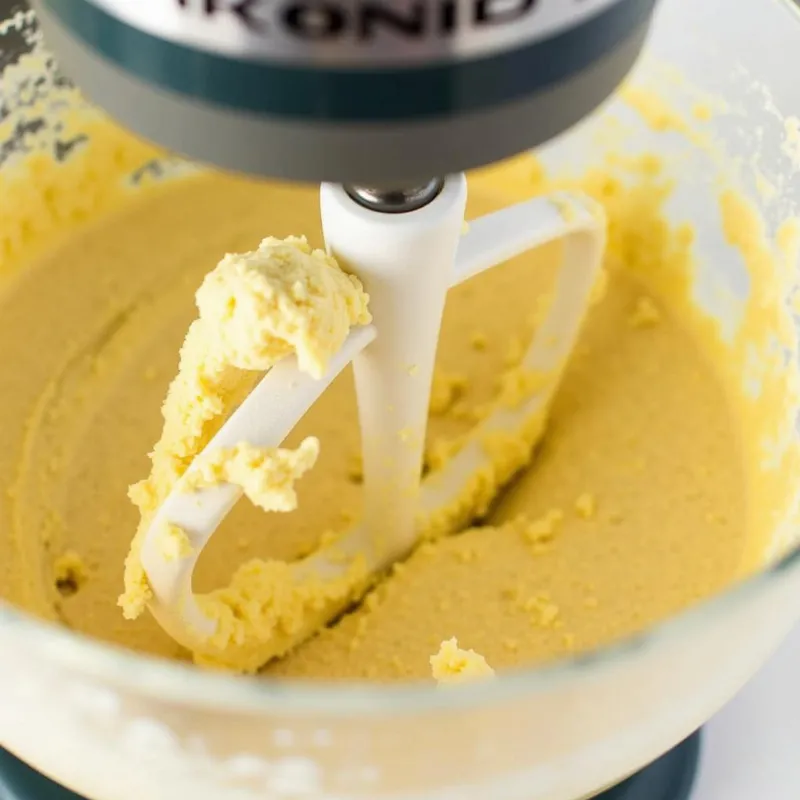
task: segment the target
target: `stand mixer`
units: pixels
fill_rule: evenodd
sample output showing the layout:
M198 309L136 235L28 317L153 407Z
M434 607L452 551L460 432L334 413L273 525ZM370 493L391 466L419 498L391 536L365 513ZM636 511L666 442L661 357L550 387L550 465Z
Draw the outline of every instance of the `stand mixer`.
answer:
M276 364L209 446L209 450L244 440L275 448L338 371L353 361L359 393L367 498L364 531L391 520L390 546L375 555L371 569L381 569L413 545L416 508L438 510L450 499L419 484L421 444L438 329L448 286L549 240L565 239L560 300L525 358L529 368L552 375L519 417L549 403L585 312L605 239L602 213L580 195L553 196L504 210L462 229L466 170L539 145L585 117L614 90L639 54L653 9L653 1L372 3L175 2L155 8L110 0L39 0L34 4L49 45L64 68L93 100L134 131L199 161L258 175L321 183L321 210L327 246L341 264L361 278L371 298L372 324L352 331L320 380L308 377L290 360ZM546 673L524 709L515 700L523 676L509 676L459 699L427 696L416 717L414 690L314 689L301 697L213 675L196 676L171 665L169 679L81 642L96 658L88 679L79 653L62 633L30 645L40 654L41 688L21 687L0 735L0 742L67 785L100 800L193 793L199 797L527 797L575 800L633 773L699 727L765 659L796 616L788 611L800 580L791 561L732 593L711 632L692 614L644 643L628 643L588 676L578 661L572 674ZM191 644L199 622L191 606L191 570L205 541L241 492L222 485L197 496L175 491L158 513L190 532L194 554L186 561L165 561L154 546L142 556L153 593L151 611L176 639ZM555 719L576 714L547 745L541 729L500 755L486 734L501 716L524 727L533 716ZM53 709L65 683L94 736L60 752L52 742L72 724ZM128 703L132 710L124 741L103 750L101 770L81 766ZM447 737L463 728L465 750L428 765L424 748ZM466 758L487 774L455 789L456 764ZM674 37L687 2L666 0L664 29ZM138 741L138 756L159 752L165 761L144 774L130 755ZM28 670L23 653L10 652L3 667L14 677ZM480 454L465 452L453 488L479 463ZM135 689L135 697L110 689L106 669ZM626 709L612 708L614 692L636 685ZM353 765L350 785L331 776L343 764ZM773 4L774 17L764 23L774 34L786 9ZM616 735L604 742L597 716L606 716ZM415 720L429 728L415 752ZM753 632L746 648L734 644L740 630ZM742 42L744 24L731 23L731 39ZM51 734L43 735L46 706L53 712ZM375 702L388 704L391 713L380 720ZM585 730L584 748L569 731ZM531 749L543 752L529 772ZM413 447L397 435L410 429ZM353 550L365 550L358 529ZM324 608L325 620L342 609ZM31 724L19 726L27 709Z

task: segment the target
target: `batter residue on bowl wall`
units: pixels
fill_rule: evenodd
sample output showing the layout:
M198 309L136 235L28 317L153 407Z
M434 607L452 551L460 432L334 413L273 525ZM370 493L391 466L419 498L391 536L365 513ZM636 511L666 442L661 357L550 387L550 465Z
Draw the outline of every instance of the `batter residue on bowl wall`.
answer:
M795 397L796 377L779 355L764 361L757 398L741 390L750 351L776 339L794 352L794 336L771 278L772 262L750 206L731 193L721 200L727 235L751 269L751 294L733 341L722 341L718 326L692 304L693 229L667 220L663 209L672 188L666 168L655 156L613 159L574 181L550 179L528 155L470 176L469 218L556 187L581 188L603 203L611 219L606 284L589 318L544 432L525 469L495 497L486 515L457 533L423 545L348 614L285 657L267 664L266 674L315 678L431 679L431 656L449 639L482 655L495 671L587 650L646 627L721 589L763 562L778 522L790 518L793 486L781 477L799 461L785 421ZM126 621L117 606L122 566L139 518L126 489L149 473L147 454L161 432L160 410L185 332L195 315L193 293L223 254L254 250L265 236L306 235L313 246L321 246L316 191L214 174L159 160L158 153L117 130L61 86L68 101L60 136L86 135L61 162L53 159L53 139L7 161L0 176L0 289L0 343L6 368L0 378L0 485L0 576L5 597L23 608L104 640L166 657L187 658L147 614ZM451 291L440 347L427 446L427 468L435 471L503 389L542 313L561 251L551 245ZM205 592L225 586L238 566L254 558L285 562L306 554L359 517L360 481L352 376L343 374L287 440L290 448L313 436L320 441L318 463L297 483L298 510L272 515L242 501L200 558L197 590ZM764 465L765 438L774 443L772 463ZM29 105L27 114L45 111L44 101Z

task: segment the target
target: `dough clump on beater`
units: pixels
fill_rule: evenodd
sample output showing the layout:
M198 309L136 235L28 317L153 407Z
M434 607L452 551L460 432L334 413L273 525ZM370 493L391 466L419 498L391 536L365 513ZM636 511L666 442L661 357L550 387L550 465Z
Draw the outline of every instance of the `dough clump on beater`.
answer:
M313 250L305 238L291 237L284 240L265 238L256 251L235 255L227 254L206 277L195 296L200 316L190 326L180 353L179 372L170 385L162 410L163 430L151 456L151 475L130 487L129 496L142 515L125 564L125 591L118 601L127 619L140 616L152 595L139 555L143 537L159 505L261 374L288 355L295 354L299 368L316 377L323 373L330 357L340 348L352 326L369 323L368 298L357 278L342 271L334 259L320 250ZM287 512L297 506L292 483L315 463L319 444L310 437L295 451L255 452L244 443L206 464L195 480L205 485L223 480L238 483L258 506Z

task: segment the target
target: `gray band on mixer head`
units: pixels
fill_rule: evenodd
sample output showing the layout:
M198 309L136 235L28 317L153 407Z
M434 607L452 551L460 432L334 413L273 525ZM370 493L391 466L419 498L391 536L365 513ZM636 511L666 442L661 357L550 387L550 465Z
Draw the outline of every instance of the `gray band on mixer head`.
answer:
M646 38L647 20L616 48L584 70L533 95L486 109L427 119L379 123L315 120L305 121L248 112L197 102L139 80L90 50L44 8L35 2L48 42L88 96L97 101L127 128L183 155L233 170L290 180L344 182L378 186L402 185L487 164L536 146L572 126L610 95L631 68Z

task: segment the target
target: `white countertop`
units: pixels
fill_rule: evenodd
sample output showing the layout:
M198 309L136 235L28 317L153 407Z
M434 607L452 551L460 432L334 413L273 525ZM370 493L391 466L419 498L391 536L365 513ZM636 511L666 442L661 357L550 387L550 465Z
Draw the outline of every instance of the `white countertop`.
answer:
M706 725L697 780L691 800L800 800L800 625L769 663L733 701Z

